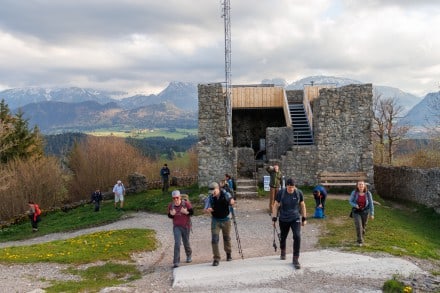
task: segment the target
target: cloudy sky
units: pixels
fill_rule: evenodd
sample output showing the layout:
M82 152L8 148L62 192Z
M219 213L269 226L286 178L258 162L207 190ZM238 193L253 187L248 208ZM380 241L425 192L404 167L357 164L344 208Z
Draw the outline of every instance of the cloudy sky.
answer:
M224 29L221 0L0 0L0 90L19 87L61 87L72 86L125 91L131 93L159 93L170 81L197 82L224 82ZM289 83L311 75L326 75L350 78L379 85L391 86L419 96L439 90L440 82L440 1L436 0L231 0L232 70L232 84L260 83L263 79L282 78Z

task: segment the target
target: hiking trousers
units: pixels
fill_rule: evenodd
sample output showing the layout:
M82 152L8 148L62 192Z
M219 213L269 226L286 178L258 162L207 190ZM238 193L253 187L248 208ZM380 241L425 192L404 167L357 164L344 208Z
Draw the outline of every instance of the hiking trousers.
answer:
M166 178L162 178L162 192L168 192L169 184L169 180L168 178L164 179Z
M353 212L353 218L355 226L357 239L357 243L362 244L364 241L364 237L366 230L368 219L369 214L368 211L363 211L361 212Z
M273 211L273 206L277 192L279 189L275 187L270 187L270 191L269 210L271 214Z
M284 222L280 220L279 222L280 232L280 247L281 251L285 251L286 249L286 240L290 229L291 231L292 229L293 239L293 255L294 257L298 257L300 252L301 236L301 224L302 224L300 219L299 219L289 222Z
M185 251L186 257L189 258L192 256L192 250L190 246L189 238L190 232L190 228L188 228L180 226L174 226L173 228L174 240L174 253L173 264L177 266L180 262L180 249L181 243L182 241Z
M218 261L221 259L219 247L219 237L220 231L222 232L224 248L224 251L228 254L232 253L231 243L231 239L230 235L231 231L231 222L229 219L225 221L219 221L214 218L212 218L211 226L212 242L213 259Z

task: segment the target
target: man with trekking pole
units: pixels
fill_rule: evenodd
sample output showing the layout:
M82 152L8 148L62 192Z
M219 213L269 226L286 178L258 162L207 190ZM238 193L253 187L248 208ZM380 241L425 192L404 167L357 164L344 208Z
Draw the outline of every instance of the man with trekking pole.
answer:
M293 236L293 257L292 262L295 268L296 269L300 269L299 257L300 253L301 233L301 226L306 225L306 208L302 191L295 187L294 180L290 177L286 182L286 188L279 190L276 196L273 207L272 216L273 226L275 227L277 219L279 219L280 234L280 245L281 253L280 257L282 261L286 259L286 241L289 231L292 230Z
M226 255L226 260L231 262L232 258L231 236L230 238L231 229L230 207L236 203L230 193L220 188L218 182L212 182L209 186L208 196L205 202L204 211L211 215L211 232L212 240L211 240L213 255L213 266L218 266L221 258L219 247L220 230L222 232L224 248Z

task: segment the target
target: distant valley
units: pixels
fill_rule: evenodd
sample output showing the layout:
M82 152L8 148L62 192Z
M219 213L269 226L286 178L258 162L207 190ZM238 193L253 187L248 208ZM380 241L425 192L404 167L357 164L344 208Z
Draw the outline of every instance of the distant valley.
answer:
M24 117L29 120L29 127L37 125L44 134L50 134L66 132L85 132L100 129L107 129L116 128L122 130L162 128L197 128L198 110L198 100L197 83L171 82L163 91L157 94L127 96L127 93L121 92L100 91L91 89L71 88L50 89L36 88L11 89L0 92L0 99L4 99L13 112L20 110L24 112ZM439 93L432 93L423 98L406 93L396 88L374 85L374 92L385 97L395 97L406 113L405 121L413 126L419 127L423 125L429 115L428 100ZM303 89L305 84L333 84L338 87L349 84L358 84L362 82L345 78L322 76L311 76L289 84L282 79L265 79L261 83L281 85L288 89Z

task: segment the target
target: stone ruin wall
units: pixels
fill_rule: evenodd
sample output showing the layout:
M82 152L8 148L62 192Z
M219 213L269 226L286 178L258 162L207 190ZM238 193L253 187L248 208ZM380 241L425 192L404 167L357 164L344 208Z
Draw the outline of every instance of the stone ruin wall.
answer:
M320 95L313 103L314 134L315 144L317 147L317 155L316 159L317 171L346 172L363 171L367 173L368 177L368 181L373 188L374 184L372 129L373 123L373 111L372 84L365 84L363 85L350 85L338 88L321 89Z
M313 113L313 123L315 146L293 146L294 137L291 128L286 127L274 128L267 128L266 135L267 157L269 161L267 165L277 162L285 175L294 178L298 185L314 185L318 183L317 176L321 171L341 172L362 171L366 172L369 178L368 182L374 187L373 168L373 150L371 134L373 121L372 102L372 84L352 85L337 88L321 89L320 96L312 103ZM302 102L302 91L286 91L289 102ZM260 169L257 176L261 179L266 173L264 169Z
M374 168L375 185L377 193L383 198L392 200L396 202L406 201L419 203L431 208L434 208L437 213L440 213L440 168L422 169L406 167L398 167L376 166Z
M198 133L199 141L197 145L199 166L198 170L199 186L208 186L210 182L216 181L217 182L223 178L225 173L229 173L234 177L236 168L234 162L235 155L233 150L232 139L227 134L226 105L226 98L221 83L214 84L200 84L198 87Z
M267 165L278 162L284 174L290 177L294 177L298 185L313 185L318 183L317 176L322 171L342 172L363 171L367 173L369 178L368 182L374 187L373 168L373 151L371 134L372 128L372 84L352 85L337 88L321 89L320 96L312 103L315 146L293 146L294 139L292 129L287 127L270 127L266 129L266 145ZM199 85L199 141L198 145L199 161L199 186L207 186L212 181L217 181L224 177L224 172L236 176L237 164L237 152L233 151L232 142L226 133L226 118L225 97L221 84ZM288 101L302 101L302 90L286 91ZM261 184L266 174L264 168L259 168L256 175Z

